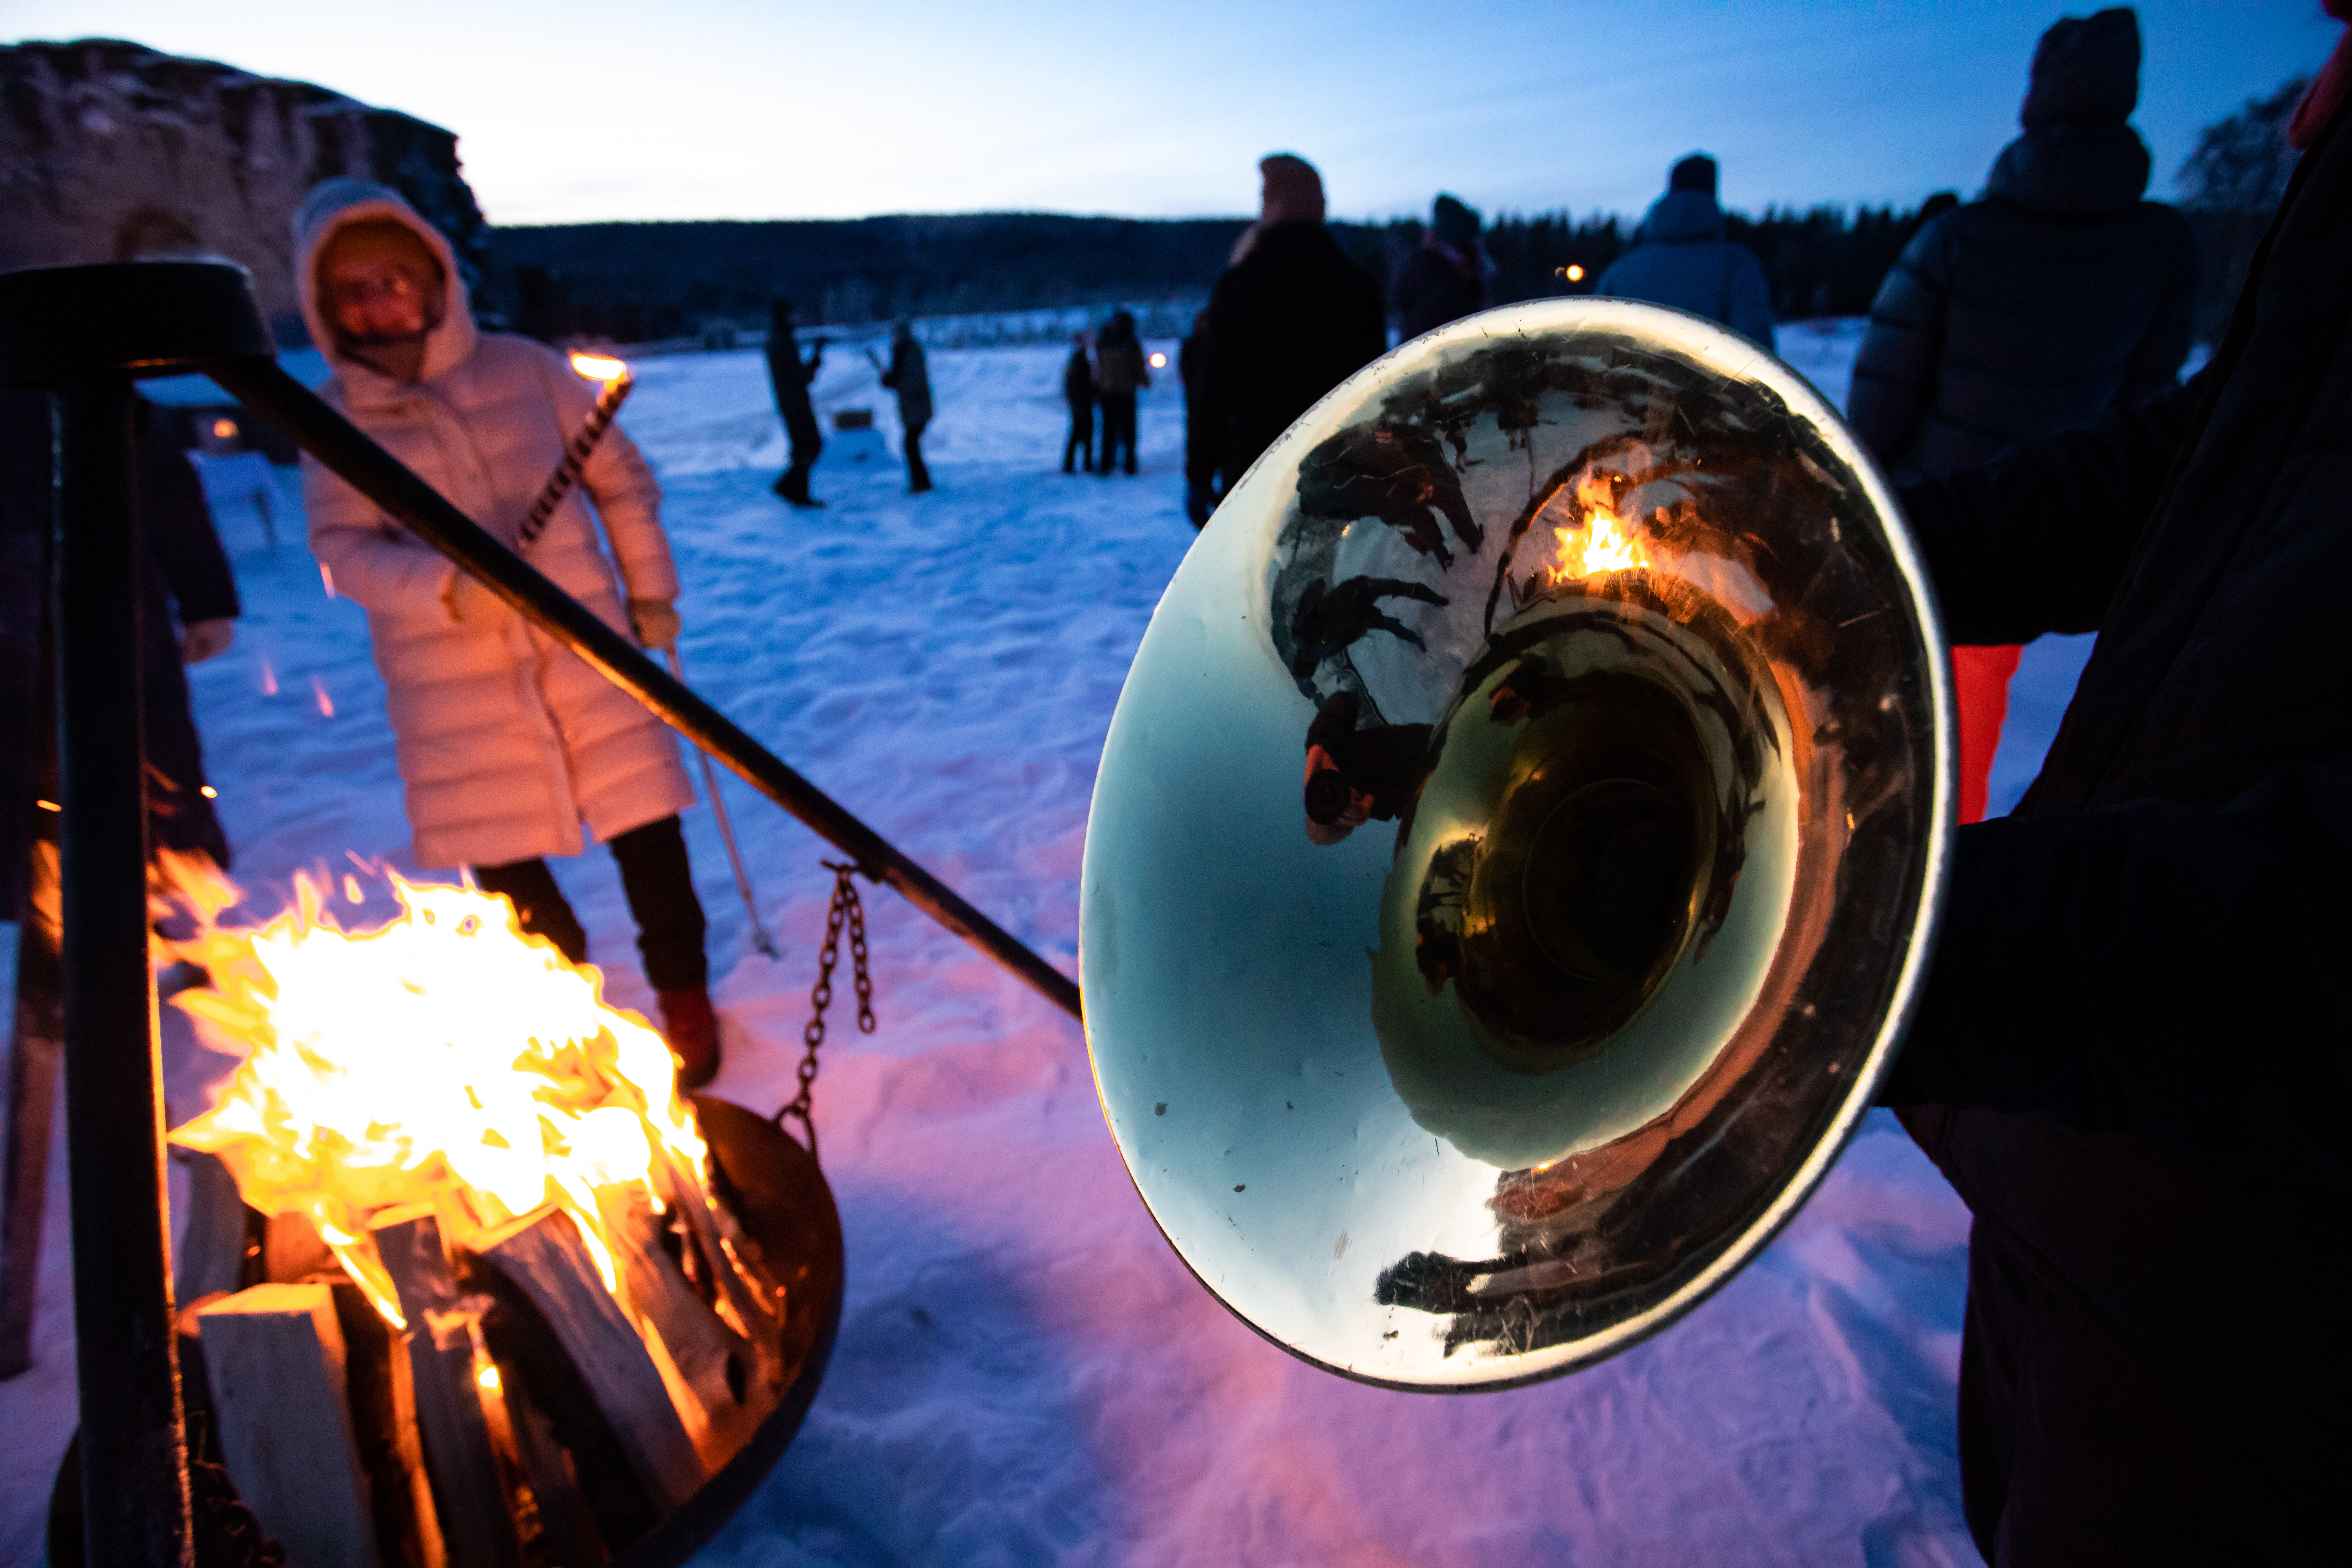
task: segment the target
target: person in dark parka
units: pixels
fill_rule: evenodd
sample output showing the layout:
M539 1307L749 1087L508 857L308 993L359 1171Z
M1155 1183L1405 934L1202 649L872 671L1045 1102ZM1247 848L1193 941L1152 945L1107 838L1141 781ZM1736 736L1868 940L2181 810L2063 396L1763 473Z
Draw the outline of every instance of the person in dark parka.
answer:
M920 448L920 438L934 412L924 350L914 336L910 321L902 319L894 323L890 362L886 369L875 361L882 386L895 393L900 417L903 452L909 477L909 493L925 493L933 488Z
M1635 246L1612 264L1595 283L1594 293L1667 305L1717 321L1769 350L1773 346L1775 319L1769 285L1759 261L1749 249L1726 238L1727 223L1717 200L1717 164L1706 153L1692 153L1672 166L1667 193L1653 205L1637 231Z
M1325 196L1320 178L1311 165L1290 154L1277 154L1262 161L1262 217L1244 233L1231 263L1215 285L1209 310L1200 409L1205 429L1213 436L1223 491L1230 491L1264 450L1327 392L1387 350L1385 311L1379 282L1347 258L1325 226Z
M1071 353L1064 366L1063 389L1071 419L1062 458L1062 472L1066 475L1093 468L1095 447L1095 380L1085 332L1073 334Z
M1207 311L1196 311L1189 333L1179 345L1178 370L1183 392L1186 420L1185 454L1186 512L1196 530L1204 526L1217 501L1215 488L1217 463L1215 443L1204 410Z
M215 658L230 647L240 605L233 573L216 533L200 480L159 409L139 403L133 492L140 548L138 572L143 743L148 768L148 829L151 847L203 854L226 870L232 854L213 806L183 666ZM25 885L29 834L54 829L54 816L40 821L34 800L55 797L54 756L34 732L51 710L37 689L42 660L45 540L50 519L51 425L48 397L37 392L0 392L0 918L16 919Z
M811 472L824 447L820 426L812 403L810 388L822 365L824 342L818 341L805 363L800 358L796 338L796 313L792 301L780 299L771 301L771 322L764 353L774 399L787 434L790 452L789 466L773 486L775 493L794 506L813 509L825 504L810 494Z
M2025 133L1999 154L1982 197L1922 226L1880 288L1853 374L1847 416L1855 432L1896 480L1941 478L1990 460L2021 441L2092 422L2112 406L2143 400L2172 385L2189 346L2197 246L2185 218L2173 208L2141 199L2149 177L2149 153L2126 121L2137 101L2142 45L2133 12L2116 9L2058 22L2039 41L2021 117ZM1955 648L1955 685L1960 727L1962 821L1982 816L2019 647Z
M2343 1307L2352 1279L2352 1069L2342 979L2352 931L2352 644L2335 604L2352 565L2352 133L2343 121L2352 59L2340 45L2297 123L2305 153L2211 364L2186 386L2023 448L1994 465L1900 491L1954 637L1987 645L2096 629L2099 639L2040 776L2013 816L1958 829L1942 928L1906 1047L1881 1100L1894 1106L1974 1213L1960 1375L1959 1447L1968 1523L1995 1568L2032 1564L2276 1563L2317 1560L2342 1532L2337 1488L2352 1457L2352 1345Z
M1096 379L1102 412L1102 433L1098 472L1108 477L1113 470L1115 459L1122 462L1125 474L1133 475L1137 470L1137 407L1139 390L1151 384L1149 370L1132 314L1123 310L1114 312L1097 336L1096 347Z
M1485 308L1489 302L1488 267L1479 238L1481 220L1478 213L1448 194L1435 197L1432 218L1422 241L1398 270L1391 294L1400 317L1402 337L1407 341Z

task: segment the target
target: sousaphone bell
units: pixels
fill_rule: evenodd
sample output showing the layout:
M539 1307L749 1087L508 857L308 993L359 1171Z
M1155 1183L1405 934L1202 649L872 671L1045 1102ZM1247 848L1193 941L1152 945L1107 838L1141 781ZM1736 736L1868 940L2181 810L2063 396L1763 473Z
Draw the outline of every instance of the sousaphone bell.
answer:
M1096 787L1083 871L1081 964L1089 1045L1106 1116L1145 1204L1188 1267L1234 1311L1276 1343L1337 1373L1399 1388L1491 1388L1555 1375L1623 1348L1690 1309L1758 1252L1829 1169L1892 1058L1921 976L1944 874L1954 785L1946 652L1919 562L1885 484L1824 400L1786 364L1709 321L1629 301L1541 300L1481 313L1401 347L1333 391L1269 449L1220 506L1153 615L1117 710Z

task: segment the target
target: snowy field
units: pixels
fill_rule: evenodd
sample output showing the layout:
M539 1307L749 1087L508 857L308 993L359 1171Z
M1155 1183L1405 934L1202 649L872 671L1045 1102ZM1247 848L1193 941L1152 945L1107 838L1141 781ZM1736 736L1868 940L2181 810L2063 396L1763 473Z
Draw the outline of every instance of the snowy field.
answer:
M869 1038L836 1025L818 1092L824 1150L848 1236L848 1296L836 1354L804 1429L762 1490L702 1556L705 1563L1967 1563L1952 1430L1968 1215L1888 1117L1877 1112L1807 1210L1762 1259L1675 1330L1593 1371L1530 1390L1453 1399L1372 1391L1313 1372L1263 1342L1200 1290L1153 1228L1100 1121L1078 1027L884 891L867 892L881 1029ZM682 571L688 676L756 735L1060 965L1074 969L1079 858L1095 764L1129 657L1192 533L1181 513L1181 402L1171 374L1143 399L1140 478L1062 477L1056 348L935 352L939 414L926 444L940 489L905 496L889 405L861 357L836 352L817 387L823 407L874 407L880 430L835 438L815 473L825 511L791 512L767 492L783 454L760 360L751 351L648 360L624 422L661 468ZM295 870L354 853L411 870L390 738L361 612L329 596L299 541L299 485L237 458L207 473L247 604L235 649L193 673L199 715L240 882L273 904ZM687 816L731 1053L714 1091L764 1112L787 1098L830 882L816 839L730 778L728 795L782 962L755 953L707 809ZM54 1161L36 1369L0 1387L0 1563L36 1563L50 1479L75 1417L62 1137ZM2084 656L2081 638L2030 654L1993 793L2002 810L2030 778ZM559 867L621 1005L649 1005L610 858L599 851ZM166 1009L172 1120L192 1115L225 1067ZM1849 323L1783 328L1791 362L1840 398L1856 335ZM273 481L282 544L267 546L250 490Z

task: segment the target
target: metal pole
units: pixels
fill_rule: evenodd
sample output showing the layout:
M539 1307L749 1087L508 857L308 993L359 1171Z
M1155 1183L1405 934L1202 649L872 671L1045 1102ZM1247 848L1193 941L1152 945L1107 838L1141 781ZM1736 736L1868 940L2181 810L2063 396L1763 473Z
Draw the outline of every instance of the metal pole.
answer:
M172 1289L156 1006L149 953L136 545L131 483L134 397L126 374L103 370L62 380L56 394L58 518L57 604L63 912L61 957L86 1563L94 1565L193 1565L193 1539Z
M864 876L887 884L950 931L985 952L1073 1017L1082 1016L1078 985L992 921L654 662L646 653L488 533L342 416L265 356L211 361L201 368L248 407L272 420L302 448L665 721L854 859Z
M708 753L697 748L696 758L740 898L751 924L751 940L754 948L772 960L780 957L778 948L761 919L754 890ZM681 657L674 647L666 651L671 673L683 684L685 678Z

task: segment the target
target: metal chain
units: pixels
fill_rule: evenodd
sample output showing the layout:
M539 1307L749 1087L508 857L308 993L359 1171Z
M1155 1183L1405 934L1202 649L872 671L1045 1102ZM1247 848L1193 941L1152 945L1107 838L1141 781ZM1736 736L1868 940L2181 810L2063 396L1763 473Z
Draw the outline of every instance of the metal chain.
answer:
M811 994L812 1016L803 1031L804 1055L797 1068L798 1087L794 1099L778 1110L773 1119L780 1127L788 1117L801 1123L812 1157L817 1152L817 1138L813 1121L813 1088L819 1070L819 1052L826 1035L825 1013L833 999L832 978L839 958L839 941L845 925L849 936L859 1032L871 1035L876 1028L862 903L853 879L858 869L854 863L823 862L836 877L821 951L818 978Z

